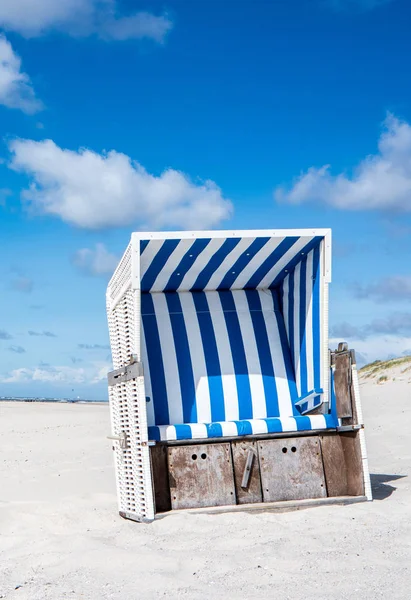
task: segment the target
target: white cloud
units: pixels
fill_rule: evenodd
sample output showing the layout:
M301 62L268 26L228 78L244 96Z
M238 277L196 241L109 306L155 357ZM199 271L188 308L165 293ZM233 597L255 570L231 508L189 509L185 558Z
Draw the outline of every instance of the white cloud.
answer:
M313 202L329 205L339 209L362 210L384 210L411 211L411 126L390 114L385 118L383 131L378 142L378 153L367 157L358 164L351 177L343 173L335 176L330 173L330 165L325 165L320 168L312 167L298 178L288 190L282 187L278 188L274 193L275 199L280 202L287 202L291 204L302 204L308 202Z
M88 368L81 367L51 366L44 364L37 367L26 367L15 369L4 375L0 375L0 382L7 383L47 382L57 384L89 384L93 385L102 381L107 378L107 373L111 368L108 363L94 363Z
M233 205L222 196L221 189L212 181L193 183L183 173L169 168L158 176L150 174L139 164L124 154L115 151L99 154L87 149L76 151L59 148L52 140L37 141L16 139L9 144L13 155L10 166L14 170L27 173L32 181L29 189L24 192L24 197L35 211L59 217L66 222L80 227L93 229L137 225L146 228L182 227L188 229L213 227L231 215Z
M3 29L17 32L27 37L33 37L40 36L50 31L60 31L75 36L97 35L105 39L122 40L134 38L148 38L160 43L164 41L166 34L172 27L172 23L166 14L158 16L148 12L139 11L127 16L118 15L117 0L0 0L0 25Z
M84 248L77 251L73 258L73 264L81 271L89 275L105 275L113 273L119 261L118 257L108 252L104 244L97 243L94 249Z
M28 114L32 114L42 109L44 105L36 98L29 76L21 70L21 59L13 50L12 46L4 36L0 34L0 104L10 108L19 109Z

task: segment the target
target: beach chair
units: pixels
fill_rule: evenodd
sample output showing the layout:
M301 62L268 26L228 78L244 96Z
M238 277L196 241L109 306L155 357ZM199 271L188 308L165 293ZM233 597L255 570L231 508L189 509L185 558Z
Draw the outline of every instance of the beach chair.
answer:
M328 345L328 287L331 277L331 231L308 230L285 230L135 233L109 284L107 292L107 311L114 370L108 376L113 445L120 515L138 521L151 521L157 516L174 510L261 510L326 503L372 500L355 359L355 354L342 344L331 354Z

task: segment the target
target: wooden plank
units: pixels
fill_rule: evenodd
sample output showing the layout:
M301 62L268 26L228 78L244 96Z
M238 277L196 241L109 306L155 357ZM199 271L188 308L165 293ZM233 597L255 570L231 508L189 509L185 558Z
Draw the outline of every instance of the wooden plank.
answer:
M351 369L350 354L348 353L341 354L335 353L334 358L335 369L334 374L334 381L337 409L338 418L352 418L351 385Z
M322 452L322 456L328 497L333 497L348 495L347 471L345 461L344 451L342 445L341 437L338 435L327 435L320 437Z
M281 440L270 440L258 442L258 447L263 497L264 502L308 499L326 497L326 489L319 437L299 438L295 437Z
M169 447L168 452L169 475L171 499L171 505L173 509L179 509L209 506L231 505L236 503L234 478L230 444L225 442L218 444L211 444Z
M347 477L347 495L360 496L364 494L364 486L363 469L359 436L359 431L344 433L340 434L346 467Z
M168 516L187 513L196 514L219 514L229 512L250 512L254 513L271 512L285 512L295 510L300 510L312 507L327 505L347 505L367 501L366 496L341 496L343 497L313 499L309 499L296 501L287 501L237 505L231 505L216 507L210 507L172 511L168 513L163 513L155 517L161 518Z
M257 453L257 443L249 441L232 442L232 449L234 469L235 484L237 500L238 504L262 502L261 482L259 464ZM255 457L253 462L246 490L242 486L242 480L248 454L250 451L254 453Z
M167 459L167 450L166 446L156 446L150 446L152 472L156 512L170 511L171 505Z

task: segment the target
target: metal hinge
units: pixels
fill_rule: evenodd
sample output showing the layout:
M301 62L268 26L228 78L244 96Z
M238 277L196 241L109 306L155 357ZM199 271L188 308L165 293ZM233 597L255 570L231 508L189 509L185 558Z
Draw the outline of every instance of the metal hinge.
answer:
M143 375L143 366L141 362L134 362L130 364L108 373L108 385L112 386L132 380L137 378Z
M107 436L107 439L118 441L121 449L125 450L128 447L127 442L127 437L125 432L121 432L118 436Z

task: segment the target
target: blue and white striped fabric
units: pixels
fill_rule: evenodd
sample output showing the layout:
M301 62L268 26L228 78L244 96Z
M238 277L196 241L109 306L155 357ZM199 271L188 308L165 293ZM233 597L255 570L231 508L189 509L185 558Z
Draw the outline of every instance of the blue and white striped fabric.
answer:
M306 412L320 405L322 401L321 394L322 369L321 350L321 292L320 288L321 272L320 247L316 246L309 252L303 256L292 272L285 277L280 286L280 296L282 303L282 308L290 351L295 371L297 390L301 399L306 398L306 402L300 401L299 405L302 413Z
M193 291L240 289L264 289L275 288L311 249L319 245L323 238L318 236L289 236L285 237L245 237L178 239L167 239L141 240L140 245L140 275L142 292Z
M321 237L286 237L242 237L144 240L140 242L141 262L142 361L144 366L149 436L155 440L196 439L288 431L323 429L337 426L332 415L304 416L322 403L321 340Z

